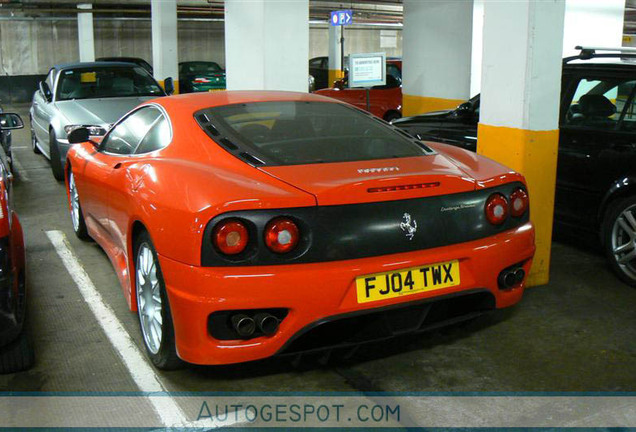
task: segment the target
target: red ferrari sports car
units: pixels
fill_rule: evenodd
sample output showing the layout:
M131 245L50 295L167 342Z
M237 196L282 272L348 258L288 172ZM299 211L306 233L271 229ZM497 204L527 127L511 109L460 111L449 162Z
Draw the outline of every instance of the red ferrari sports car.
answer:
M66 175L73 229L80 238L93 238L104 248L114 266L131 310L138 311L144 342L151 360L159 368L175 368L181 359L195 364L227 364L308 351L345 348L406 333L414 333L515 304L521 298L535 248L524 177L488 159L452 146L421 142L384 121L350 105L322 96L285 92L220 92L167 97L144 103L117 122L99 143L89 141L87 129L76 129L68 138L74 145L68 155Z

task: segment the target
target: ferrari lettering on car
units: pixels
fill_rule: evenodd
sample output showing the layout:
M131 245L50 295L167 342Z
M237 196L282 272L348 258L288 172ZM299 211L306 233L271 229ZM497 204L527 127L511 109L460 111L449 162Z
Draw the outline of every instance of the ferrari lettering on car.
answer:
M413 334L519 302L534 253L534 227L530 221L527 188L523 176L493 161L443 144L423 143L386 122L339 101L315 95L286 92L244 92L230 91L172 96L146 102L119 119L99 143L90 141L90 132L81 127L69 132L71 147L65 172L72 226L78 238L95 240L106 252L114 266L130 309L137 312L146 352L156 368L175 368L183 361L198 364L225 364L325 349L342 349L408 332Z

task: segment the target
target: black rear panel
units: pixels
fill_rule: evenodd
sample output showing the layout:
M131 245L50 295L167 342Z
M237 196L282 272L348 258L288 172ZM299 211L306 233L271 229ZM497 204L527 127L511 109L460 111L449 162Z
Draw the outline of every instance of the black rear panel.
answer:
M353 259L427 249L466 242L491 236L517 227L529 221L528 212L519 218L509 217L501 226L493 226L486 219L484 208L486 199L496 191L507 197L517 188L523 187L522 183L511 183L499 187L448 195L414 199L358 204L228 212L216 217L209 222L204 232L202 252L202 266L234 266L309 263ZM213 247L212 234L215 224L227 218L236 218L247 224L250 236L250 244L243 253L233 257L224 256ZM294 251L283 255L273 253L264 245L263 234L266 225L272 218L285 216L294 220L300 228L302 238ZM389 197L392 192L376 192Z

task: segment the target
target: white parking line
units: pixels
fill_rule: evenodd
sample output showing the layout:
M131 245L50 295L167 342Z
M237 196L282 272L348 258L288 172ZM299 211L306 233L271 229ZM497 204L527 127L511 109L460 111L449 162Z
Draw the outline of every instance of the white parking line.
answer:
M13 164L17 171L21 180L26 182L30 181L30 179L26 171L17 158L15 154L12 155L13 160Z
M104 301L81 264L73 252L63 232L54 230L45 232L68 272L77 286L85 301L125 365L140 391L145 392L163 392L167 391L160 381L153 368L142 354L112 310ZM222 426L230 426L231 422L219 422L209 419L198 422L188 421L186 416L173 398L169 396L147 398L166 427L199 427L214 428Z

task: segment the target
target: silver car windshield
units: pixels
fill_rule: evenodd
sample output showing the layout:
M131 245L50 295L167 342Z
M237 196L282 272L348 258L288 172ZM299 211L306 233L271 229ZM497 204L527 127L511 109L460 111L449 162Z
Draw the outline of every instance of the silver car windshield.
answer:
M68 100L138 96L163 96L164 92L144 69L140 67L111 67L105 66L101 67L68 69L61 72L57 88L56 97L58 101Z

